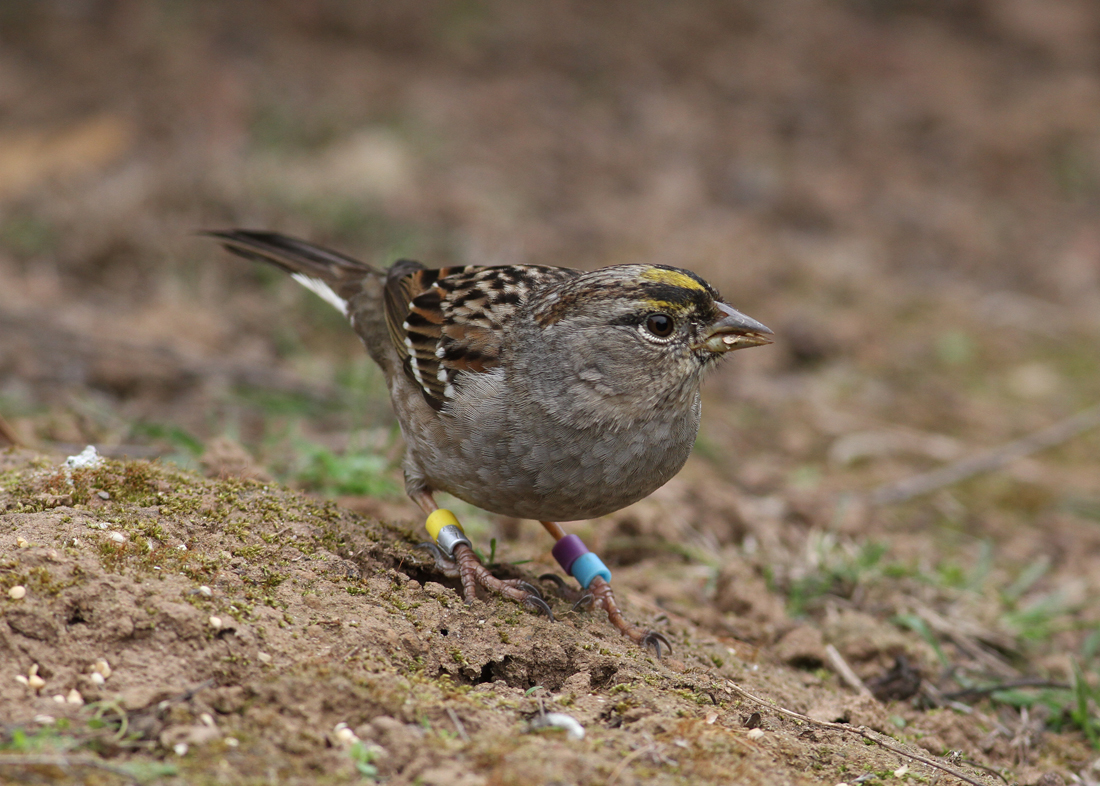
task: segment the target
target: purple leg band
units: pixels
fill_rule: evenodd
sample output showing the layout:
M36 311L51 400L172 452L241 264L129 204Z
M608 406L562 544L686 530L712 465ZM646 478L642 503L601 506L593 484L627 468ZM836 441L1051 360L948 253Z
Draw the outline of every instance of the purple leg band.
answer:
M567 574L572 575L571 570L574 562L583 555L590 552L577 535L571 534L559 539L552 549L552 553L559 564Z

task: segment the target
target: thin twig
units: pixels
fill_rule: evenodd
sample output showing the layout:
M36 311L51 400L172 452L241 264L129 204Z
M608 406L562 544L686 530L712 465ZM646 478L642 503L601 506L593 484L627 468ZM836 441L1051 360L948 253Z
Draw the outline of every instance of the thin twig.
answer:
M935 470L878 487L867 495L867 501L875 505L884 505L900 503L990 471L998 469L1015 460L1039 451L1065 442L1085 432L1100 426L1100 403L1061 421L1017 440Z
M470 739L461 721L455 712L451 707L447 707L446 711L455 726L460 737L464 742L469 743Z
M873 697L872 693L863 681L852 669L834 645L830 644L824 647L830 663L834 670L842 680L862 696Z
M866 726L855 727L845 724L816 720L810 717L765 701L748 692L736 684L727 680L726 685L735 693L763 707L801 722L849 734L854 734L903 757L911 759L948 774L974 786L986 786L986 784L971 778L959 771L921 755L907 751L883 741L878 733L873 734Z

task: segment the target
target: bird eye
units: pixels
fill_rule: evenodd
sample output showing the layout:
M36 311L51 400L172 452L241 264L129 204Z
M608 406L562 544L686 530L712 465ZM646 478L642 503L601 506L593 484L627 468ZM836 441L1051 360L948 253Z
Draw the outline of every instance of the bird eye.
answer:
M649 314L644 325L648 331L655 336L662 338L668 337L672 334L674 326L674 321L669 315L662 313Z

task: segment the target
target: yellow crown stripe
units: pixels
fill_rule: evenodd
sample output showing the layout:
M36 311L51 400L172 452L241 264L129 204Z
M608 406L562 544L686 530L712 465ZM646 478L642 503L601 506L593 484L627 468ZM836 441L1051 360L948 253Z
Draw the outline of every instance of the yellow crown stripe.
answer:
M679 271L656 268L650 268L641 273L640 278L644 280L697 291L705 291L704 286L691 277Z
M688 313L694 309L693 304L687 303L675 303L663 300L655 299L644 299L647 308L662 311L674 313Z

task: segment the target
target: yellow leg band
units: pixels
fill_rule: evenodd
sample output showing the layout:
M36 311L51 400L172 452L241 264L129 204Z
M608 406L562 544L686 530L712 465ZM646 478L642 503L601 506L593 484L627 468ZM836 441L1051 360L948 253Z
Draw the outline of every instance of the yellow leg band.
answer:
M464 532L460 524L455 516L451 511L442 508L434 511L426 519L425 526L433 541L438 539L439 532L446 526L456 526L459 530Z

